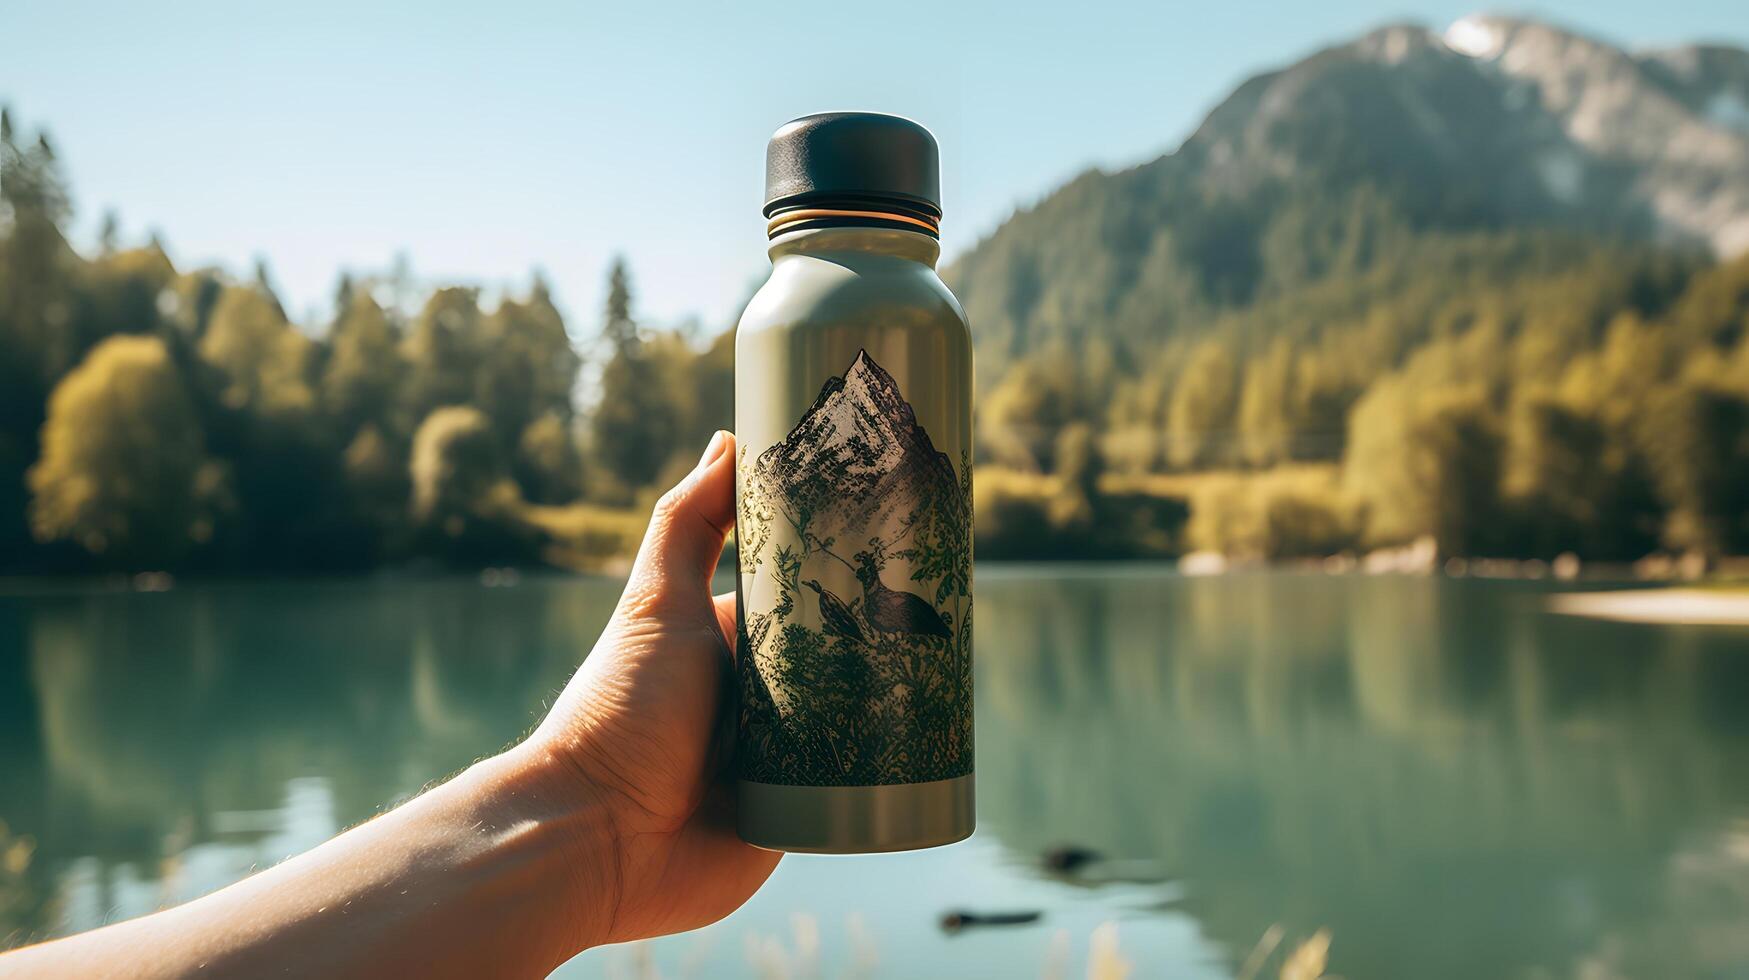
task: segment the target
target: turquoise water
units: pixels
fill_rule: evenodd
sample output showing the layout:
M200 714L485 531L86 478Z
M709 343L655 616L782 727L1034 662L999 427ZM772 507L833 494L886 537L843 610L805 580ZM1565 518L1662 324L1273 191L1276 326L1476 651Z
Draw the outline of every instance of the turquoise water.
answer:
M1540 584L1263 573L1191 580L1142 567L981 567L977 587L979 834L955 847L889 857L788 857L767 887L732 918L700 933L584 954L564 976L1083 977L1094 931L1111 929L1135 976L1230 977L1273 925L1287 946L1321 928L1332 935L1329 970L1344 977L1749 977L1749 631L1605 624L1545 613ZM303 849L511 741L533 724L606 618L619 587L606 579L526 578L509 588L458 580L186 585L155 594L15 586L0 598L0 820L36 849L23 873L0 872L0 936L63 935L195 896ZM937 922L946 909L1042 911L1036 925L945 933ZM1037 855L1070 842L1111 857L1070 878L1045 873Z

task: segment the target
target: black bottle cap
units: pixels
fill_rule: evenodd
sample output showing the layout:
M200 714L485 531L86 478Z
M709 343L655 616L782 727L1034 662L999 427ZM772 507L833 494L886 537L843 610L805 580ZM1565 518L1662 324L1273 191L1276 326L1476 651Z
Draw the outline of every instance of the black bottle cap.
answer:
M804 116L788 122L773 135L767 149L765 217L796 208L847 207L915 213L937 222L940 218L939 151L933 135L920 124L898 116L865 112L832 112Z

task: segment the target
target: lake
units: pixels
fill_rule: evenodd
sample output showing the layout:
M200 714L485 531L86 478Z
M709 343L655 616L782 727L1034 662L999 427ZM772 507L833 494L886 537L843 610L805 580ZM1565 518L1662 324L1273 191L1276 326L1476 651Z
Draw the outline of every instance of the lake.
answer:
M1264 977L1299 940L1328 929L1331 972L1347 978L1749 977L1749 631L1603 623L1544 612L1544 583L1267 573L1191 579L1143 566L980 566L977 586L978 834L959 846L885 857L787 857L767 887L736 915L703 932L583 954L560 973L580 977L1083 977L1096 932L1144 977L1232 978L1266 935L1282 937ZM183 585L161 594L16 584L0 597L0 821L36 846L30 861L0 862L0 939L70 933L195 896L306 848L513 740L532 726L607 618L620 586L606 579L526 577L506 588L468 580L380 580ZM946 910L1043 912L1037 924L944 932L938 918ZM1071 876L1045 872L1038 856L1066 843L1107 855Z

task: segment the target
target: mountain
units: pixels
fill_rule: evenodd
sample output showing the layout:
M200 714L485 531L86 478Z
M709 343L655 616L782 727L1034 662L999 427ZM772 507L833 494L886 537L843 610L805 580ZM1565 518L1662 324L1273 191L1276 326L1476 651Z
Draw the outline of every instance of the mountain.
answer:
M854 543L859 548L868 535L884 535L891 541L921 502L958 501L960 492L952 461L936 449L891 375L862 350L842 376L827 379L813 405L784 440L759 455L754 468L754 483L772 500L781 502L790 521L826 538L855 534Z
M1657 236L1668 241L1700 240L1723 258L1749 251L1749 51L1717 46L1689 46L1632 55L1607 44L1532 21L1498 17L1471 17L1455 22L1442 38L1452 49L1474 58L1477 66L1523 86L1576 152L1542 160L1542 173L1552 190L1569 200L1591 206L1608 204L1587 187L1594 174L1619 180L1627 195L1650 213Z
M1218 106L1176 151L1128 170L1085 173L1001 226L945 271L970 316L979 346L981 380L989 379L1014 357L1045 346L1098 336L1120 345L1148 344L1266 300L1400 260L1430 238L1531 231L1593 241L1640 242L1729 256L1749 250L1749 52L1729 47L1697 46L1637 53L1538 21L1474 15L1439 33L1419 25L1392 25L1247 81Z

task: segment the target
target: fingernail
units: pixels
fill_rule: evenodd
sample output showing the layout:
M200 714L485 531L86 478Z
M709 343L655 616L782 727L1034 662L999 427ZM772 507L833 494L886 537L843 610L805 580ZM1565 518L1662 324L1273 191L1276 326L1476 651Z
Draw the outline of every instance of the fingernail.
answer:
M697 468L702 469L707 467L716 461L722 454L726 448L726 433L722 430L718 430L713 435L698 463Z

